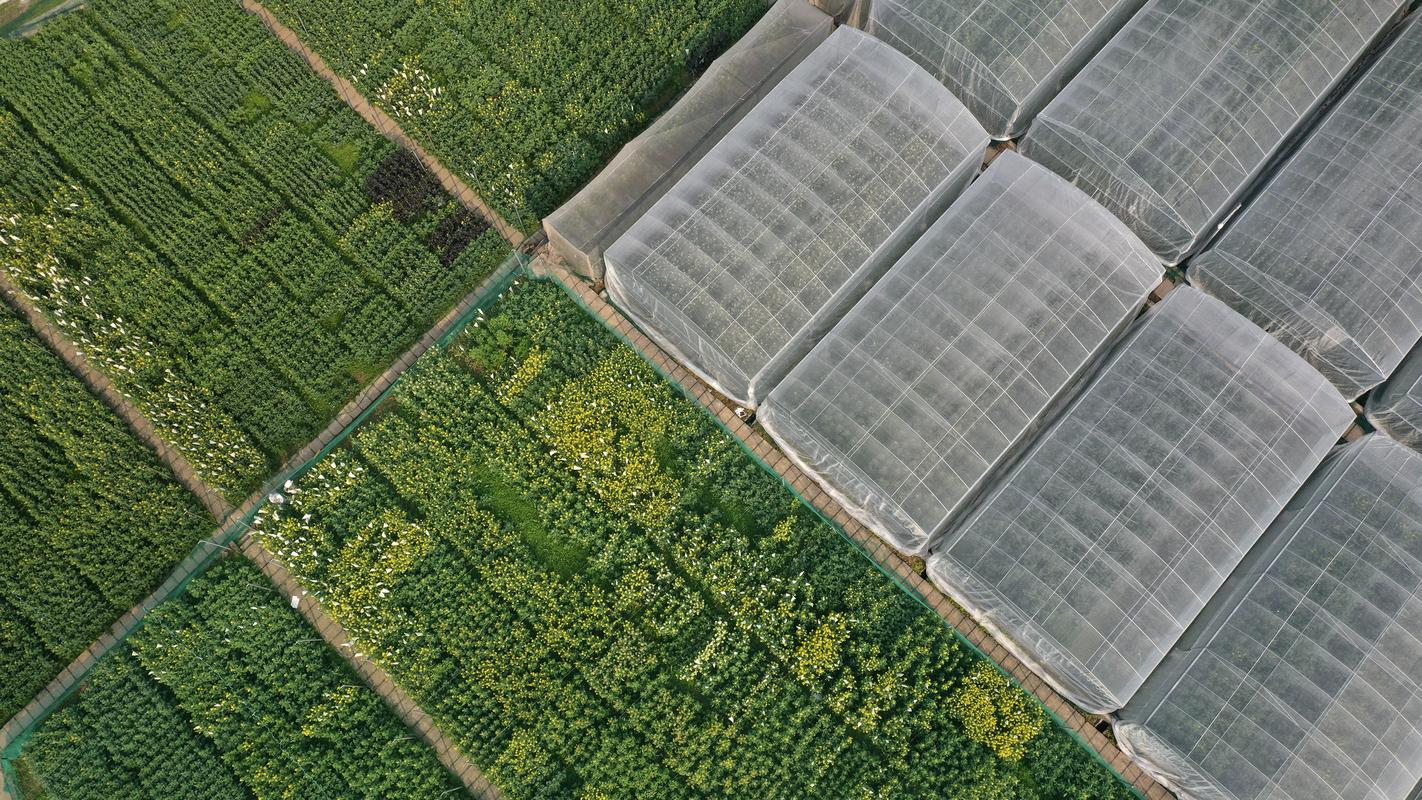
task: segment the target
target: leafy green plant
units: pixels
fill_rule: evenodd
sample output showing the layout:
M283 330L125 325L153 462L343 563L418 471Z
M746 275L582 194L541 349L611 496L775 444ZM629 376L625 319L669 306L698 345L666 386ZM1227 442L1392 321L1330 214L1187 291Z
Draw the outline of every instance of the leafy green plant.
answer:
M209 483L239 501L290 454L311 439L358 390L507 255L509 247L486 226L480 228L416 161L375 132L256 19L228 0L96 0L85 10L56 19L31 38L0 44L0 266L128 396Z
M431 351L406 373L386 408L302 478L286 503L262 511L256 534L341 621L363 650L383 665L510 797L914 797L1030 800L1128 797L1126 788L1046 717L1039 705L953 636L936 614L901 591L840 534L822 522L644 362L549 284L519 283L447 349Z

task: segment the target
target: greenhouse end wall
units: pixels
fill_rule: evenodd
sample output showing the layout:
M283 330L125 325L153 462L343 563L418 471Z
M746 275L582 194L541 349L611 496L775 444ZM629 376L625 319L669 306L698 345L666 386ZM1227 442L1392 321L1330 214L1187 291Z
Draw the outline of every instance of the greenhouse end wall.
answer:
M1137 323L1071 405L1001 479L979 505L934 546L928 565L929 577L988 626L1069 699L1091 713L1108 713L1126 703L1353 420L1353 411L1325 379L1290 350L1220 302L1186 286L1175 291Z
M957 99L905 56L860 31L842 26L773 90L607 251L606 285L610 298L654 339L722 393L743 404L753 406L942 211L980 169L989 137Z
M1095 202L1041 166L1009 151L1001 156L784 380L760 409L759 420L783 449L852 513L902 551L922 552L1000 460L1032 433L1050 406L1137 312L1162 275L1158 263L1136 237Z
M865 30L903 51L948 87L978 118L994 139L1004 140L1020 136L1037 113L1143 4L1145 0L1005 0L990 3L980 0L872 0Z
M598 282L603 277L604 251L770 91L780 79L808 56L832 31L832 18L803 0L778 0L755 26L712 65L677 103L623 149L586 187L543 221L551 246L575 273Z
M1383 436L1372 435L1337 449L1309 481L1120 716L1115 733L1124 750L1187 800L1272 800L1286 797L1313 800L1408 800L1422 780L1422 550L1422 456Z
M1022 142L1022 152L1066 176L1125 220L1166 264L1178 264L1212 236L1254 182L1389 24L1400 16L1407 0L1150 0L1041 113Z
M1189 264L1189 282L1217 297L1274 334L1321 371L1347 398L1355 398L1386 380L1422 335L1422 182L1422 173L1414 167L1422 162L1422 25L1414 18L1266 186L1229 225L1220 240Z

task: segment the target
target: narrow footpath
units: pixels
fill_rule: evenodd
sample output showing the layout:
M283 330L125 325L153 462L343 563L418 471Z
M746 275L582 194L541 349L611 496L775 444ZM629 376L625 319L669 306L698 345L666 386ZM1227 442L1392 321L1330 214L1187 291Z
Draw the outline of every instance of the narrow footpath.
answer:
M143 618L195 575L206 569L224 550L245 554L289 594L300 594L289 574L272 556L246 534L250 516L265 502L267 494L310 462L357 421L416 360L450 332L519 266L510 259L469 293L383 373L350 401L319 435L284 463L282 470L235 509L219 496L220 525L213 535L200 542L157 589L127 612L77 657L34 698L0 728L0 750L4 750L67 695L99 660L139 626ZM357 659L352 648L334 647L398 717L435 748L440 759L477 797L500 798L499 792L471 762L464 758L435 725L383 671L362 659ZM65 359L87 383L91 378L126 402L102 373L86 364L71 342L30 304L16 304L36 331L60 354L71 353L76 360ZM350 640L317 606L300 611L330 642ZM138 432L146 425L150 435L142 439L159 452L182 458L154 433L151 424L130 402L127 407L134 418L129 424ZM10 303L21 297L4 275L0 275L0 291ZM15 800L7 792L0 780L0 800ZM301 605L314 604L314 598L305 598ZM199 480L195 495L205 486ZM93 390L108 400L101 388ZM326 621L323 629L317 619Z
M511 245L518 247L527 237L505 220L460 178L449 170L414 139L405 133L398 123L381 109L370 103L350 81L336 73L319 54L306 45L299 35L284 24L257 0L238 0L241 7L258 18L294 53L303 58L314 72L334 87L349 107L390 140L413 153L429 171L436 176L445 189L467 208L484 216Z

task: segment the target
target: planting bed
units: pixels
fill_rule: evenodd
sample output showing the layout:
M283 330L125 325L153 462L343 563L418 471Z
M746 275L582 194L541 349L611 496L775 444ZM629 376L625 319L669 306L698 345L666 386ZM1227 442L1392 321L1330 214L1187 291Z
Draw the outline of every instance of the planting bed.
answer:
M763 0L477 0L397 0L374 7L358 0L274 0L263 4L447 166L463 178L510 223L528 232L592 176L617 149L640 130L704 67L751 26L767 7Z
M370 129L256 20L225 0L95 0L88 9L56 19L30 39L0 42L0 242L0 266L133 401L208 483L234 500L245 495L277 464L311 438L339 408L507 254L503 240L449 198L416 161Z
M148 449L133 437L116 415L99 403L8 307L0 303L0 723L12 716L118 617L148 594L215 524Z
M413 366L376 414L257 517L256 534L318 597L328 610L510 797L787 797L1126 798L1129 791L1018 689L781 485L703 413L550 283L514 285L491 313Z
M284 601L250 562L233 558L222 560L187 587L186 595L162 604L147 616L143 627L95 668L67 704L45 720L23 746L15 770L22 800L139 798L220 800L353 797L429 799L459 788L426 745L416 739Z

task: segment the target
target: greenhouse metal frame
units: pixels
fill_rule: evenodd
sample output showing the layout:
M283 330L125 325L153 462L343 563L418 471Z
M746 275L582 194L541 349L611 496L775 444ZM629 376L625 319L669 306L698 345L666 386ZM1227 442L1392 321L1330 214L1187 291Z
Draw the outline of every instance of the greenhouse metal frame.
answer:
M1403 362L1389 381L1370 395L1366 407L1368 420L1379 430L1399 441L1422 452L1422 345L1418 346Z
M1318 108L1408 4L1407 0L1150 0L1038 116L1022 143L1023 152L1072 180L1126 221L1168 266L1179 263L1210 238L1295 134L1312 120Z
M1183 800L1363 800L1407 800L1422 786L1422 498L1422 456L1387 438L1375 434L1337 449L1280 516L1265 537L1119 717L1116 738L1144 766L1178 791Z
M1189 280L1274 334L1326 375L1347 398L1355 398L1387 379L1422 335L1422 201L1422 27L1414 19L1359 80L1279 172L1230 224L1221 239L1189 264Z
M1047 409L1136 314L1161 277L1161 268L1143 244L1101 206L1054 174L1013 152L1001 154L983 175L782 382L758 413L760 421L787 453L862 521L904 552L921 552L967 501L995 465L1035 430Z
M996 484L981 504L934 547L928 562L929 577L974 614L1069 699L1090 713L1108 713L1125 704L1354 419L1352 410L1319 373L1262 330L1210 296L1185 286L1173 292L1136 324L1070 406Z
M656 341L723 394L752 407L868 289L971 179L981 166L989 138L958 99L903 54L860 31L842 26L777 86L606 252L606 288L611 299Z
M1145 0L934 0L873 0L869 7L866 30L907 54L942 82L978 117L994 139L1004 140L1019 137L1037 114L1143 4Z

